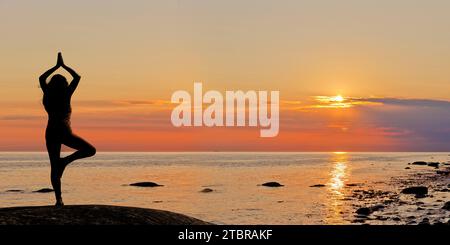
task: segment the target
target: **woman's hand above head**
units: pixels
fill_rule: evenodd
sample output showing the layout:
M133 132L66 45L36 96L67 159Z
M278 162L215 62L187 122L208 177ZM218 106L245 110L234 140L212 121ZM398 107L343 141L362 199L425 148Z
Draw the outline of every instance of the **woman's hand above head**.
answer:
M69 89L69 93L72 94L75 90L77 87L81 77L71 68L65 64L64 63L61 52L59 52L58 55L57 63L57 67L61 67L67 71L73 78L72 82L70 83L68 87Z
M39 80L40 86L44 92L47 90L47 85L46 81L48 77L60 67L65 67L62 56L62 55L59 51L56 65L45 72L39 77Z
M65 66L62 56L61 52L58 52L57 64L55 65L58 67L62 66L63 67Z

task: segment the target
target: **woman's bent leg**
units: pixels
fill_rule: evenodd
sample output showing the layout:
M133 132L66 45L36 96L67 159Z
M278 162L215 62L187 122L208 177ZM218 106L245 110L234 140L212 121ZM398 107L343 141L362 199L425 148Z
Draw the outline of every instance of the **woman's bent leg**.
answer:
M62 143L67 146L76 150L74 153L63 158L63 165L64 167L76 160L93 156L96 154L96 148L86 141L80 137L74 134L71 134L64 138L63 142Z

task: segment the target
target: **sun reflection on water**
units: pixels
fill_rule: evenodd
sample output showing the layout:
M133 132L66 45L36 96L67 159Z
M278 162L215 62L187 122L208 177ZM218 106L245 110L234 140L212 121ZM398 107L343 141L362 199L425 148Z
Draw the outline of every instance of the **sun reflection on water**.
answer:
M345 187L347 180L349 176L348 158L348 154L345 152L335 152L331 158L332 166L329 175L329 179L327 184L328 188L328 213L326 222L332 224L337 224L344 223L343 214L345 207L342 199L345 197Z
M329 182L330 190L335 194L341 196L343 195L342 190L345 181L347 165L345 162L336 162L333 167L333 169L331 172L331 177Z

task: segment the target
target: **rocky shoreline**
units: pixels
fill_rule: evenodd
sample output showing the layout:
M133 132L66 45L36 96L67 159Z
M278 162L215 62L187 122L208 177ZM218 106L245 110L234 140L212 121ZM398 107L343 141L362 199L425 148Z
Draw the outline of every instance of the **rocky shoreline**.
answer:
M354 217L350 222L357 224L378 224L401 225L414 225L418 224L427 225L441 225L443 224L450 225L450 195L449 191L450 187L450 168L449 163L421 162L408 163L404 170L408 172L404 176L400 176L393 178L386 184L390 186L394 186L396 190L386 190L355 188L346 199L354 201L355 210Z

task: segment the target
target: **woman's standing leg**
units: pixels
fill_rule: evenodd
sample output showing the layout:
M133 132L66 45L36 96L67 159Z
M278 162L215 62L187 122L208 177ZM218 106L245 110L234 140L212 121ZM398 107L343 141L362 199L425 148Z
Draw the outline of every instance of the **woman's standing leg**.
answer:
M51 181L55 194L56 202L56 206L62 206L63 204L61 190L61 182L60 173L61 169L60 158L61 145L58 141L54 141L50 139L46 138L46 143L48 154L50 159L51 167L51 171L50 175Z

